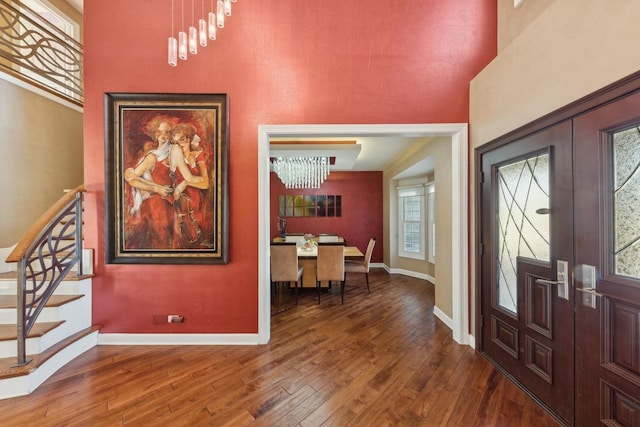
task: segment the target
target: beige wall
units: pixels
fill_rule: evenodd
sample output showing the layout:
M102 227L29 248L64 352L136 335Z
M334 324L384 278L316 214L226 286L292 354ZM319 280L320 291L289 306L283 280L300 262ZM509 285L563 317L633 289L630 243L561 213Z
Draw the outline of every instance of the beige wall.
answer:
M535 21L538 17L555 0L523 0L516 9L513 5L513 0L498 0L497 4L498 24L498 54L512 42L518 35L526 30L531 23Z
M640 56L638 50L640 31L637 19L640 14L640 2L636 0L615 0L615 7L610 0L555 0L540 13L535 21L528 24L521 34L505 47L489 65L472 80L470 96L470 139L472 146L476 147L597 90L640 69ZM523 0L522 6L514 11L526 11L526 3L540 0Z
M389 244L384 247L384 263L392 269L399 269L428 274L435 278L435 305L446 315L452 318L452 277L451 270L452 266L451 247L452 217L451 206L452 200L451 159L451 139L442 137L428 139L415 150L405 153L402 158L383 172L384 202L383 225L385 235ZM395 192L398 182L391 178L416 163L433 155L435 159L435 198L436 210L435 214L436 230L436 262L435 266L426 260L420 261L397 257L398 239L398 223L397 214L398 210ZM426 273L431 270L432 274Z
M3 154L0 158L0 180L4 185L0 199L0 248L13 246L36 220L56 201L63 196L63 189L74 188L83 183L83 117L82 113L13 84L14 79L0 73L0 129L2 129L2 148ZM51 4L79 24L81 40L82 34L83 16L64 0L48 0Z
M524 0L519 8L505 11L511 0L499 0L499 32L502 44L498 56L472 80L470 88L470 146L475 148L587 95L640 69L640 57L638 53L640 2L635 0ZM470 213L474 214L475 192L473 165L472 161ZM471 253L473 295L475 290L475 253ZM474 220L472 216L471 247L474 248Z
M62 197L64 188L74 188L83 183L83 133L82 114L8 82L0 78L0 129L2 129L2 156L0 156L0 181L3 185L2 194L0 198L0 247L8 247L14 245L37 219L57 200Z

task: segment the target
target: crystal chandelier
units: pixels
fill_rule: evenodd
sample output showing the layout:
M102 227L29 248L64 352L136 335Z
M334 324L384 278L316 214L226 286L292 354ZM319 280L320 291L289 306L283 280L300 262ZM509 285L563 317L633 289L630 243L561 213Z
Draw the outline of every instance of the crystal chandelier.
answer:
M328 157L316 156L311 157L279 157L273 160L273 169L286 188L319 188L330 173L330 162Z
M171 0L171 35L168 40L168 62L170 66L176 67L178 63L178 58L182 60L187 60L189 53L193 55L198 54L198 45L201 47L206 47L209 40L215 40L217 35L217 30L224 28L225 18L231 16L231 2L235 3L238 0L216 0L216 11L214 14L214 0L210 0L210 7L206 21L205 18L205 10L204 6L205 0L201 0L200 17L197 23L197 28L195 19L196 11L195 0L191 0L191 25L186 33L184 26L184 0L181 0L181 27L176 40L174 29L174 0Z

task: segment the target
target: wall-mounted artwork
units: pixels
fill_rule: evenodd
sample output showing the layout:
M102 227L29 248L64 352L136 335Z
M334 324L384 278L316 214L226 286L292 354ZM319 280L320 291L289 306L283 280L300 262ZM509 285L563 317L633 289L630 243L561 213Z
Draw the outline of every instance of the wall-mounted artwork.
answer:
M228 127L227 96L223 94L141 94L109 93L105 95L106 207L106 263L168 264L228 263Z
M341 195L279 195L279 217L341 217Z

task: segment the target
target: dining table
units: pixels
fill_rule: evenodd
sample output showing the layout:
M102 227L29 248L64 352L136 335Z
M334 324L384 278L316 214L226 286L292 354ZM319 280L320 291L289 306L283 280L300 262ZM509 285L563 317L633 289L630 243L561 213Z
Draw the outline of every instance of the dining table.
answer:
M297 247L297 254L299 258L313 259L317 258L317 246L313 246L312 248L306 249L301 247ZM364 255L359 249L358 247L354 246L344 246L344 252L345 258L363 257Z
M304 288L316 288L316 275L317 245L310 248L297 247L298 261L299 259L299 266L303 267L302 286ZM344 250L345 258L351 258L351 259L364 257L364 254L355 246L344 246ZM329 287L328 283L325 282L321 283L321 287Z

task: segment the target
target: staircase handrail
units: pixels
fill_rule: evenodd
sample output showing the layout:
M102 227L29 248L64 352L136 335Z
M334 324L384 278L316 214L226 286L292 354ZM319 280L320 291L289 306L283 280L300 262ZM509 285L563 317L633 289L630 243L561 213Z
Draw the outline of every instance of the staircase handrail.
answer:
M82 203L84 188L82 184L64 195L34 223L6 259L6 262L17 262L17 348L17 366L25 365L31 361L26 359L26 340L39 315L59 284L77 264L77 272L79 276L83 274L82 257Z

